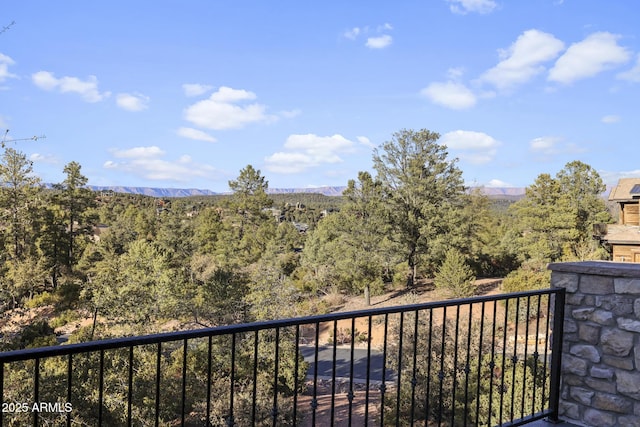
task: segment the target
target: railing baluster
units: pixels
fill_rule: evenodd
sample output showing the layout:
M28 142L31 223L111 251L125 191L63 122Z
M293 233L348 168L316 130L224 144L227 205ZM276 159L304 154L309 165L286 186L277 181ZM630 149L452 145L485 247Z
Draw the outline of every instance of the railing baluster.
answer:
M316 415L318 404L317 396L318 376L318 363L319 343L319 339L320 323L316 321L315 326L315 338L314 367L313 390L313 397L311 402L312 412L312 426L316 426Z
M207 362L207 388L206 415L206 427L209 427L211 424L211 399L212 377L212 341L213 337L209 335L208 339Z
M183 355L182 375L181 406L181 426L184 426L185 422L186 398L187 369L187 352L188 340L184 338L183 347L183 352L182 357Z
M333 320L333 342L332 365L331 395L330 421L330 425L333 427L335 420L334 421L335 413L335 396L336 374L336 369L337 347L338 333L337 324L337 320Z
M100 350L99 373L99 385L98 408L98 425L102 425L102 421L104 401L104 350Z
M297 404L298 400L299 378L298 374L299 368L299 359L300 355L299 351L300 333L300 326L298 323L295 330L295 349L294 372L294 385L293 408L293 412L292 416L293 420L293 425L296 426L297 424Z
M155 401L155 426L158 427L160 419L160 400L161 366L161 358L162 344L160 341L157 346L156 363L156 378Z
M134 351L134 347L130 345L129 350L128 373L128 380L127 403L127 424L129 427L132 426L132 407L133 385L133 371Z
M427 369L426 376L427 380L425 398L425 427L428 427L428 424L430 412L430 401L431 393L430 395L431 378L432 356L432 347L433 325L433 308L429 310L428 334L427 355Z
M412 386L411 393L410 425L413 426L415 421L415 400L417 381L417 353L419 338L418 332L419 316L419 312L417 309L414 313L414 328L413 335L414 339L413 346L413 352L412 375L411 384Z
M370 384L371 358L372 327L372 316L370 315L368 316L367 337L367 345L366 368L366 378L365 382L366 386L365 395L364 422L364 426L368 427L369 423L369 414Z
M5 399L4 398L4 370L5 365L4 362L0 362L0 405L4 404ZM0 426L4 425L4 421L3 412L5 411L0 410Z
M549 340L550 324L550 318L551 300L550 295L547 295L547 307L545 331L545 345L543 366L544 384L542 391L541 397L543 404L546 400L546 395L547 385L549 380L548 369L548 355L550 339Z
M509 305L509 299L505 299L505 308L504 319L503 334L502 353L501 374L500 397L500 401L499 416L498 420L501 424L503 421L504 405L505 383L505 370L506 358L507 340Z
M73 354L68 354L67 375L67 404L72 404L72 379L73 369L72 364ZM66 423L68 427L72 426L71 425L71 411L67 411L66 418ZM1 419L0 421L0 425L2 425Z
M472 323L473 308L473 304L469 304L469 311L467 327L467 344L466 349L465 372L465 391L464 395L465 397L464 416L463 425L466 427L469 416L469 386L470 364L471 343Z
M451 425L455 425L455 410L457 382L458 358L459 333L460 311L460 305L456 305L456 310L455 332L454 343L454 360L452 370L453 379L452 392L452 402L451 421Z
M485 311L486 305L484 300L481 305L480 326L478 349L478 365L476 399L476 412L475 425L479 425L480 403L481 390L482 368L482 360L484 355L483 348L484 329Z
M386 425L384 423L384 404L386 388L386 364L388 337L388 313L385 313L384 318L384 326L383 347L382 370L382 382L380 386L381 403L380 404L380 426Z
M511 393L510 402L511 400L510 411L510 421L513 422L514 418L515 389L516 380L515 382L518 357L517 358L518 339L518 335L520 311L520 298L517 298L516 301L515 318L514 341L514 345L512 361L513 365L512 372L512 376L511 383L512 381Z
M352 317L351 322L351 330L350 361L349 389L348 396L348 426L350 427L352 424L353 410L354 388L354 384L353 380L354 374L354 362L355 340L355 317Z
M539 355L538 347L540 322L541 302L542 296L538 294L537 303L537 309L536 322L535 337L536 335L535 344L535 349L533 354L534 366L533 378L534 390L532 398L532 416L536 411L536 397L537 393L535 389L537 382Z
M256 330L254 336L254 344L253 365L253 369L252 396L253 396L251 421L252 425L256 425L256 411L257 393L258 363L259 335L259 331Z
M235 367L236 345L236 334L232 332L231 337L230 371L229 400L229 409L227 421L227 425L231 427L235 425L234 414L234 407L235 385Z
M444 404L443 393L444 382L445 374L444 370L445 356L446 330L447 314L447 308L446 305L443 309L442 332L441 346L440 353L440 361L439 382L439 399L438 422L439 427L442 425Z
M38 403L40 398L39 393L40 363L40 358L36 358L34 362L34 396L33 403L36 404ZM33 411L33 423L34 427L38 427L38 419L39 411Z
M560 387L561 363L564 320L565 302L565 289L561 287L560 292L555 294L554 301L554 306L553 317L554 315L552 345L553 347L551 365L550 391L549 402L549 406L551 413L549 417L552 422L558 423L559 411Z
M396 375L397 375L396 386L396 426L400 426L400 418L401 396L401 384L402 360L403 353L404 319L404 312L400 312L399 329L399 334L397 370Z
M529 331L529 322L531 305L530 296L528 296L527 301L525 321L525 341L523 363L523 381L521 407L520 418L524 418L524 415L526 388L528 351Z
M495 360L496 346L495 348L496 339L497 307L498 301L493 301L492 333L491 344L491 360L489 364L490 375L489 386L488 414L487 424L492 425L491 421L492 417L493 397L493 392L495 369Z
M278 412L278 393L279 371L279 344L280 328L276 326L275 333L275 350L274 368L273 401L272 418L273 416L273 426L276 427L277 426Z

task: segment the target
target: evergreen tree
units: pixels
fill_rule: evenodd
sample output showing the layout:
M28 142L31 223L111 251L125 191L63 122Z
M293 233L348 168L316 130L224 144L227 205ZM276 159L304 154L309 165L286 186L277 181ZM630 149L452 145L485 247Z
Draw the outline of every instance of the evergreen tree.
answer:
M475 277L472 270L467 264L463 255L457 249L451 249L447 251L446 256L435 276L434 282L436 287L449 293L454 297L459 298L473 296L476 290L475 281Z
M608 222L610 218L601 196L604 191L604 186L600 177L590 166L578 161L569 162L554 178L547 174L540 174L534 183L526 189L525 198L512 205L511 209L515 214L519 226L521 247L524 260L531 259L542 263L566 259L600 258L591 236L593 225L598 222Z
M95 195L90 189L86 187L88 180L81 172L81 167L79 163L72 161L66 165L63 170L66 176L63 182L58 184L54 185L55 192L53 196L53 202L61 208L63 217L62 220L66 228L66 235L67 241L65 259L65 266L70 269L73 268L76 258L76 252L81 252L76 248L79 236L87 236L91 234L93 226L97 218L89 214L93 212L88 209L95 206Z
M40 198L41 194L40 179L33 175L33 163L27 159L25 154L11 148L6 148L0 162L0 220L4 225L2 232L2 239L4 243L3 255L5 259L22 260L28 255L35 255L35 243L41 209Z
M373 158L375 170L385 192L385 200L394 230L394 235L403 248L404 255L409 267L407 285L412 286L417 275L417 269L420 261L428 265L434 265L443 252L442 247L447 245L447 236L456 229L464 188L461 171L456 167L456 160L450 160L445 146L438 145L439 134L424 129L419 131L403 130L395 133L390 141L385 142L380 148L375 150Z

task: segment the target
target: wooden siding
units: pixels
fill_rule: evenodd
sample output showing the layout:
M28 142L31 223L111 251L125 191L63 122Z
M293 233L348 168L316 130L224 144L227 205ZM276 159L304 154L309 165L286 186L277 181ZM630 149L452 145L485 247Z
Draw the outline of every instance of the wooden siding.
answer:
M639 206L637 202L635 203L628 203L622 204L622 213L621 217L622 221L622 224L627 225L633 225L638 226L640 223Z
M635 262L640 263L640 245L619 245L613 244L613 261L620 262Z

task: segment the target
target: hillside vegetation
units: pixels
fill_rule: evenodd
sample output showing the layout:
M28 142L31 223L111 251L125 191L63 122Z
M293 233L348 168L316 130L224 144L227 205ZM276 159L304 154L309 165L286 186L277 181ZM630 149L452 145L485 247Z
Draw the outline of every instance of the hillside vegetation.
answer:
M41 185L24 153L7 147L0 160L0 245L2 249L0 306L3 350L56 344L56 332L70 333L71 342L181 328L216 325L326 312L335 308L332 301L358 295L366 306L368 299L391 289L410 288L431 278L444 296L467 296L476 292L473 278L506 276L504 289L515 290L549 286L545 266L549 261L605 258L609 255L591 239L592 224L611 220L601 197L603 184L595 169L578 161L570 162L554 176L542 173L521 200L493 199L464 187L460 168L438 141L439 135L427 130L400 130L373 153L374 175L363 171L350 181L342 196L330 197L319 194L268 194L268 180L249 164L229 184L230 194L169 198L89 190L80 165L74 161L64 167L65 180L48 189Z

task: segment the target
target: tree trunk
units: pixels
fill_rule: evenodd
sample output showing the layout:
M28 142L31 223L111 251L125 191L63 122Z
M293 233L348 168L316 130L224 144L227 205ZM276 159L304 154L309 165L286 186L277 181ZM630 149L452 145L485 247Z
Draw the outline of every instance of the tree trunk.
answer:
M416 271L417 271L415 259L415 248L413 248L410 253L408 259L408 263L409 271L407 277L407 288L409 288L413 287L415 279Z
M364 290L364 295L366 307L371 305L370 292L370 288L367 284Z
M93 316L93 322L92 329L91 333L90 340L93 340L94 334L96 327L97 322L98 308L95 308Z

